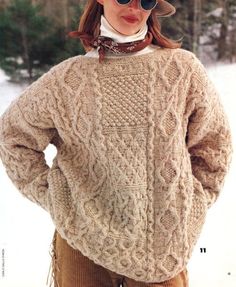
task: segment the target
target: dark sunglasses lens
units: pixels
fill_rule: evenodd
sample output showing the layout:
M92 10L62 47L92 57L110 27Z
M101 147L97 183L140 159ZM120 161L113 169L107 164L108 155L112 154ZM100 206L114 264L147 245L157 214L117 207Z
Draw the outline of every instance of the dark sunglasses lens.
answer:
M157 0L139 0L141 3L142 8L146 10L150 10L154 8L156 6L157 2ZM123 5L127 4L133 0L116 0L118 3Z
M154 8L157 2L156 0L139 0L141 1L141 5L143 9L148 10L150 10Z
M116 0L118 3L124 5L124 4L128 4L131 0Z

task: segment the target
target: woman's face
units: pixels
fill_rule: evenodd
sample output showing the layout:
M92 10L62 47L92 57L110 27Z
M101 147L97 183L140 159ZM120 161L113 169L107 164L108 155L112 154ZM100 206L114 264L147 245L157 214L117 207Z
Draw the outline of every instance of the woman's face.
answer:
M103 5L104 11L104 16L109 23L115 30L124 35L132 35L138 32L145 24L147 20L151 13L151 10L147 11L144 10L139 7L139 0L132 0L131 3L122 6L117 3L116 0L97 0L97 2Z

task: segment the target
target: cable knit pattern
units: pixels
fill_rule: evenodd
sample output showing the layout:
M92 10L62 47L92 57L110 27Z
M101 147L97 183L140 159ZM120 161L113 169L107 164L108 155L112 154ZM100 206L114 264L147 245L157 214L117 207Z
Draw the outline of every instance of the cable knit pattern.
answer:
M78 249L96 263L117 273L125 275L136 280L153 283L170 279L185 268L201 231L208 209L216 200L223 186L225 176L228 170L232 155L232 143L229 124L218 95L203 66L193 53L180 49L164 49L158 48L153 52L143 55L120 58L105 58L104 63L99 65L97 59L80 56L70 58L53 67L29 87L13 102L0 119L0 155L10 178L22 194L48 211L58 231L74 249ZM57 147L57 154L50 169L46 164L43 151L50 142Z

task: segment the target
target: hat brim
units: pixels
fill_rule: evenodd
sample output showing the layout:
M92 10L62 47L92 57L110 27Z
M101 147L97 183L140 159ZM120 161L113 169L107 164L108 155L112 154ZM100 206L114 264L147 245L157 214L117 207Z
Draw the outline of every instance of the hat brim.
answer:
M162 0L159 0L154 10L156 15L159 17L167 17L172 15L175 14L176 10L175 7L166 1Z

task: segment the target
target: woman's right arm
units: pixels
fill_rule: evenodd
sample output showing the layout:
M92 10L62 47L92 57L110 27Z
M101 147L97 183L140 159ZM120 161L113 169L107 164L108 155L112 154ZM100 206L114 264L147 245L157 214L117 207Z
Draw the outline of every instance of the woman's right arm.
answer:
M9 177L22 194L30 200L39 205L49 212L48 187L47 177L49 168L46 162L44 151L57 132L54 125L53 116L56 110L56 98L55 96L58 92L58 86L54 70L53 68L24 90L24 91L17 99L13 101L9 107L0 118L0 157Z

